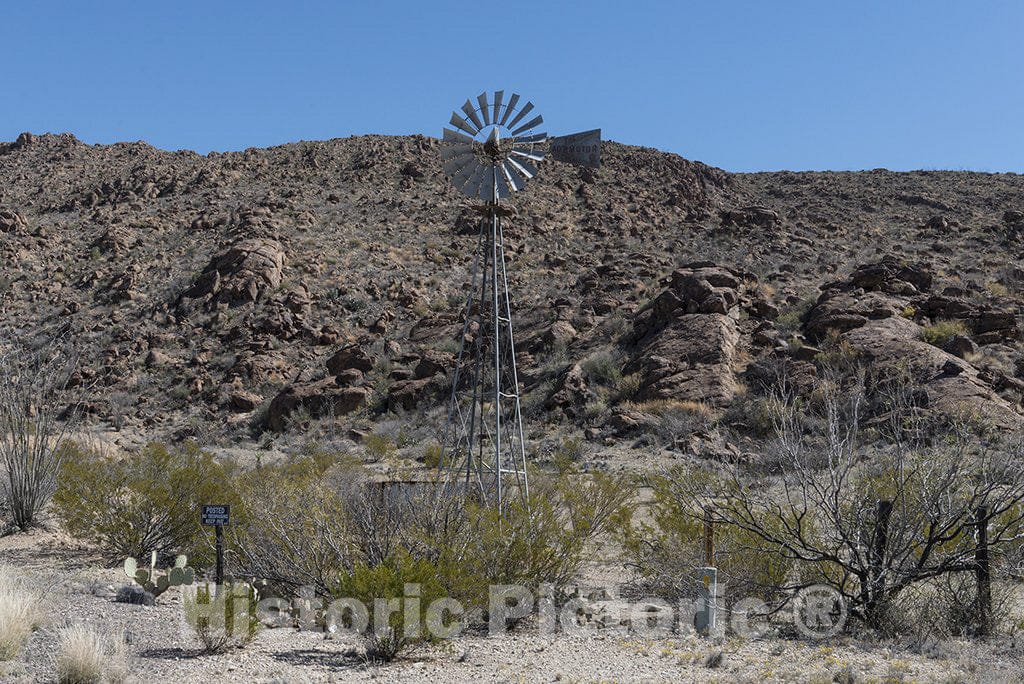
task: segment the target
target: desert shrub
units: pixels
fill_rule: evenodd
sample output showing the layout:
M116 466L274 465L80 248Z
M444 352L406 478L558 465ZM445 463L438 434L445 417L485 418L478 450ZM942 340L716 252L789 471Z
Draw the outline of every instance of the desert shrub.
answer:
M432 443L425 448L422 460L425 466L429 468L438 468L441 464L443 456L443 449L438 443Z
M947 321L939 321L932 325L923 327L921 331L921 339L929 344L940 347L944 345L953 337L957 335L966 335L968 332L967 328L963 322L959 321L945 320Z
M43 615L41 594L10 566L0 565L0 662L14 659L31 635L42 623Z
M463 509L463 517L455 526L435 531L428 545L446 589L469 609L486 609L490 584L513 584L534 588L543 584L552 585L556 591L570 584L576 577L584 559L587 545L609 528L611 522L632 495L634 490L623 477L600 474L589 477L563 474L547 480L532 479L529 498L507 501L500 515L495 506L484 506L468 501Z
M438 577L437 568L426 559L414 559L406 552L400 552L376 564L356 563L351 572L341 576L331 593L337 598L356 599L366 606L373 620L365 635L366 643L365 651L366 659L371 662L389 662L432 637L428 631L423 629L427 607L435 600L446 596L445 590ZM377 602L382 600L397 609L389 614L387 621L378 619L379 608ZM403 600L408 584L418 585L418 601Z
M790 335L797 331L801 328L803 321L807 314L815 304L817 300L815 296L809 296L794 304L786 307L780 312L775 321L776 328L785 336Z
M642 378L641 373L633 373L621 377L616 387L616 401L628 401L633 399L639 392L641 386Z
M353 541L353 530L346 515L345 491L340 483L352 479L357 470L352 460L344 456L317 451L276 464L263 466L235 477L240 515L226 531L231 553L232 570L238 575L261 578L280 590L307 585L315 588L325 594L338 574L349 570L358 553Z
M96 544L109 560L146 556L155 550L162 561L184 552L198 568L210 559L210 547L200 523L198 512L203 503L234 503L234 498L225 469L192 441L178 447L169 447L160 443L152 443L124 457L116 457L93 450L79 451L74 458L64 459L54 500L55 512L67 531L74 537Z
M364 445L367 454L374 462L385 461L394 455L397 451L397 445L391 438L375 433L367 436L364 441Z
M603 387L614 389L621 379L620 359L615 353L608 351L602 351L592 355L582 362L581 367L588 382Z
M56 671L58 684L99 684L103 682L113 684L124 682L128 677L127 651L123 640L109 639L90 626L79 624L62 629L59 635L56 658Z
M261 627L257 611L259 596L255 588L250 584L242 582L227 582L219 587L208 584L198 585L192 590L183 592L182 601L185 618L205 653L211 654L245 646L253 640Z
M555 448L551 456L551 460L552 464L558 472L563 473L575 472L577 469L577 464L585 457L585 447L583 439L578 436L567 436L563 437L557 448Z

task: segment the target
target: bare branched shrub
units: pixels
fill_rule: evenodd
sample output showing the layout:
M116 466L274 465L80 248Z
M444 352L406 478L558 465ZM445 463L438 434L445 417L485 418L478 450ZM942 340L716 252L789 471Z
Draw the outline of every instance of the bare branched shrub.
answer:
M322 595L326 595L339 573L349 570L358 557L353 524L345 513L348 505L338 484L339 480L357 477L359 472L350 464L324 455L311 455L280 464L264 465L235 479L242 505L237 518L227 529L232 569L237 575L259 578L282 590L311 585Z
M826 373L811 398L803 401L791 393L779 393L775 417L774 461L778 464L777 476L754 482L735 466L701 474L677 471L665 477L674 497L696 517L709 510L716 525L753 538L752 550L766 545L794 567L775 588L787 595L808 584L827 582L842 593L851 615L872 627L882 628L894 602L907 588L976 569L976 533L981 523L987 525L989 552L995 559L1024 540L1024 450L1020 442L994 441L973 432L969 423L938 426L921 410L914 388L900 376L872 378L870 402L863 370L847 376ZM866 424L870 408L871 430Z
M59 339L51 343L33 348L19 341L0 341L0 461L5 471L4 489L13 524L20 530L26 530L34 524L39 513L53 494L64 453L60 447L80 418L80 386L75 392L66 392L78 363L78 355L65 340Z

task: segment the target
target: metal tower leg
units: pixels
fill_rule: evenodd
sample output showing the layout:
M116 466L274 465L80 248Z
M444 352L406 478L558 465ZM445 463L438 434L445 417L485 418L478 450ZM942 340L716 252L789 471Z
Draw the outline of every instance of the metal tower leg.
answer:
M454 375L441 461L445 469L445 489L449 494L460 492L466 496L478 496L483 503L496 506L502 513L510 500L528 495L525 448L508 283L500 212L496 204L492 204L481 224L478 249L471 276L472 289L468 297L462 341Z

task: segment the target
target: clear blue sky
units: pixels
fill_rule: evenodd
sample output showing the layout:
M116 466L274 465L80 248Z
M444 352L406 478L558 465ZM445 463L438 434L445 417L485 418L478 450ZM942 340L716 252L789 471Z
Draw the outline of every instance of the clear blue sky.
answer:
M602 127L606 138L668 150L731 170L795 169L934 168L1024 172L1024 1L757 1L520 3L259 0L7 1L0 10L0 140L12 140L21 132L72 132L89 144L141 139L164 149L225 150L368 133L438 135L453 108L485 89L515 90L535 101L553 134Z

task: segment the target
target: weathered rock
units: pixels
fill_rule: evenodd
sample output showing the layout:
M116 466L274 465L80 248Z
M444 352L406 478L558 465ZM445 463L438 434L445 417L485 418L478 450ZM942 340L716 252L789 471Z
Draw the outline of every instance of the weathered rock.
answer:
M0 210L0 232L5 233L17 233L27 230L27 221L20 213L8 210Z
M221 302L231 306L259 301L281 284L285 258L284 249L275 239L248 239L239 242L220 254L216 255L204 269L193 286L184 292L179 299L179 307L187 300L205 300L209 306Z
M575 328L568 321L560 320L553 323L542 335L541 340L546 347L565 347L572 343L576 338L578 334Z
M329 372L333 375L338 376L343 370L354 369L364 372L368 372L373 368L374 364L373 360L364 349L357 344L350 344L339 350L326 361L326 365Z
M414 371L414 378L419 379L428 378L440 374L444 374L455 365L455 359L453 354L437 350L426 350L416 365Z
M350 386L358 384L363 380L364 376L363 372L356 368L348 368L343 370L342 370L335 375L335 382L340 386Z
M674 399L701 402L711 406L724 406L730 402L737 388L733 368L739 336L734 311L740 300L744 279L740 273L707 263L699 263L686 266L674 272L668 282L669 287L656 298L649 309L637 317L629 342L633 347L632 358L623 370L627 373L639 373L641 377L639 399Z
M388 396L388 408L401 408L407 410L412 409L429 395L438 389L439 384L434 376L420 379L409 379L398 381L392 386Z
M977 352L977 345L968 337L964 335L953 335L943 346L943 350L961 359L969 355Z
M740 208L723 210L720 215L723 226L734 226L771 228L781 224L781 219L778 213L770 208L759 206L748 206Z
M263 397L256 393L244 390L235 390L228 397L229 404L233 410L241 412L249 412L255 410L263 400Z
M330 415L339 416L353 412L365 404L369 391L359 387L339 387L333 377L305 384L296 384L288 387L275 396L268 409L267 422L269 428L279 433L286 428L288 419L294 411L301 407L306 409L312 417L316 418Z
M948 416L968 414L977 416L1001 428L1013 429L1022 426L1022 416L1015 412L1011 404L996 394L990 386L980 378L977 369L960 359L919 339L920 329L914 322L901 318L888 318L869 322L863 327L844 333L843 338L875 369L909 372L916 385L927 394L929 410Z
M545 401L545 406L550 410L558 410L571 419L578 417L590 394L585 375L581 365L577 363L565 370L559 377L552 393Z

